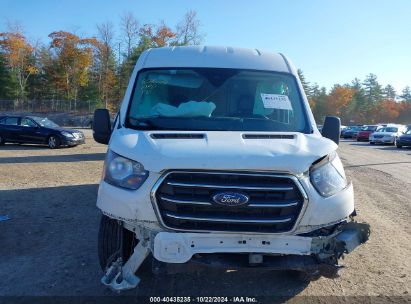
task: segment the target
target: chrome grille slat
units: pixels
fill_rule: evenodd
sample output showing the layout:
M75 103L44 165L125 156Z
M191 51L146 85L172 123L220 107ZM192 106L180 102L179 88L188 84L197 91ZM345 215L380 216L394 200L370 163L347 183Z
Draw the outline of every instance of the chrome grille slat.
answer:
M280 208L297 206L300 203L297 201L292 201L294 202L284 203L259 203L249 204L244 207L255 208ZM166 201L171 203L187 205L196 205L211 206L212 204L213 203L202 201L193 201L187 200L173 199L163 196L159 196L161 200Z
M240 186L230 185L224 185L202 184L195 184L176 182L167 182L167 184L171 186L186 187L199 187L203 188L224 189L237 189L250 190L271 191L288 191L293 190L293 187L264 187L246 186L238 185Z
M189 201L182 200L172 199L162 196L160 196L161 200L167 201L173 203L179 204L194 205L200 205L211 206L212 204L208 202Z
M200 217L194 216L180 215L176 215L168 212L164 212L167 217L171 217L179 220L198 221L212 222L233 223L247 223L264 224L268 224L285 223L291 221L292 219L293 218L289 217L282 219L238 219L222 218Z
M271 203L263 204L249 204L248 207L257 208L280 208L293 207L298 205L300 203L298 202L292 202L290 203L277 203L269 204Z
M210 231L256 233L279 233L290 232L295 228L307 203L307 197L302 187L296 177L286 174L275 174L263 172L245 172L195 171L171 171L166 173L158 180L151 193L152 202L161 224L167 228L180 231ZM225 192L237 192L249 197L248 203L240 206L226 206L212 201L216 194Z

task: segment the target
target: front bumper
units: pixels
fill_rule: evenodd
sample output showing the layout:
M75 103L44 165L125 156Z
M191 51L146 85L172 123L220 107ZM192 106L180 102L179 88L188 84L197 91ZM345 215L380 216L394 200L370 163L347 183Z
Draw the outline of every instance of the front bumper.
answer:
M368 240L370 232L369 224L350 222L339 227L331 234L327 236L318 236L314 237L290 235L263 235L204 233L186 233L160 232L155 235L152 247L154 257L159 261L167 263L185 263L191 260L193 256L198 254L219 253L259 253L265 255L281 255L316 256L319 261L329 259L331 256L337 259L345 253L350 253L357 247Z
M407 146L411 146L411 140L403 140L400 138L398 138L397 141L397 145Z
M393 144L395 140L396 139L392 137L390 138L386 138L382 137L384 138L370 138L370 142L374 143L385 144Z
M85 139L84 137L80 138L69 138L63 137L62 141L61 142L62 145L70 146L74 146L82 144L85 144Z
M369 141L369 135L358 135L357 138L358 141Z

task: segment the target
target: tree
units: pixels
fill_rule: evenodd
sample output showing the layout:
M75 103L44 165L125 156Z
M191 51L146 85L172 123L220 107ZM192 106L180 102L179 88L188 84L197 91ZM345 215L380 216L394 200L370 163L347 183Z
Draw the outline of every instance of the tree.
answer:
M0 54L0 99L13 99L16 97L15 90L14 88L18 85L17 84L14 80L11 74L6 65L5 59L2 54L1 52Z
M385 86L383 91L384 93L384 98L386 99L390 99L394 100L396 97L396 92L393 86L389 84Z
M327 101L327 112L334 115L341 116L346 110L349 104L352 100L355 91L348 87L339 85L335 85L328 96Z
M372 105L374 105L381 101L383 96L382 95L382 88L380 84L378 83L376 75L371 73L366 78L363 83L366 97L367 97L367 101Z
M328 113L327 112L326 106L327 102L327 92L325 87L319 87L318 84L314 84L311 91L309 99L310 104L313 104L314 106L313 110L313 114L317 122L323 122L325 117Z
M74 100L74 110L76 111L78 93L80 88L87 86L89 79L89 69L93 61L93 52L98 43L95 38L80 39L77 35L68 32L61 31L51 33L49 36L52 40L49 48L54 52L53 54L56 67L56 73L54 79L59 87L66 92L66 99L70 100L70 110L71 108L71 100Z
M100 99L104 101L105 106L107 109L109 105L109 101L114 95L114 88L116 84L115 65L115 61L112 47L114 36L113 25L109 22L108 22L97 25L98 38L97 43L97 55L96 57L97 61L96 63L98 72L98 87Z
M303 87L305 93L307 97L308 99L310 95L310 89L309 82L307 82L304 75L302 70L300 69L298 69L297 72L301 83Z
M378 112L376 116L377 120L382 121L395 121L398 117L399 116L402 109L402 108L401 104L396 102L392 99L386 99L381 102L380 108L379 106L378 111Z
M4 32L0 34L0 50L5 60L6 65L10 68L11 72L17 80L18 86L18 97L23 100L25 99L26 93L27 82L31 75L38 73L35 63L34 47L29 43L21 32Z
M181 21L177 24L176 29L176 39L173 45L197 45L202 42L204 38L204 34L199 31L201 25L199 20L197 17L197 12L193 10L188 10Z
M404 101L411 103L411 88L408 86L407 86L402 90L402 94L399 96L404 99Z
M363 88L361 80L356 77L351 83L350 87L353 91L353 95L352 100L348 106L346 112L346 116L345 123L352 123L356 122L357 123L364 120L367 115L367 106L365 92L364 88Z
M137 45L139 36L139 23L138 21L131 12L126 12L121 18L121 29L124 36L124 41L126 45L127 50L126 52L126 56L127 60L131 56L133 48Z
M164 47L170 45L171 39L176 37L176 34L172 31L170 27L166 26L163 20L160 24L156 26L151 24L146 24L141 27L139 32L140 38L140 46L142 42L146 46L154 47L152 48Z

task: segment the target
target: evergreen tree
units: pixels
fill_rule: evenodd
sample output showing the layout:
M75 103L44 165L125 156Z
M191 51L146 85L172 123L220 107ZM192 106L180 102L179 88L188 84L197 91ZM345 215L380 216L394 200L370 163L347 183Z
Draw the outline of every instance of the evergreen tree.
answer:
M4 58L0 52L0 99L13 99L16 97L16 93L17 83L15 79L13 79L12 75L8 69L7 69Z
M371 73L366 78L363 83L366 97L368 103L373 106L382 100L383 94L382 88L380 84L378 83L376 75Z
M351 102L347 109L347 114L350 118L346 123L348 124L353 123L357 123L364 120L367 115L367 110L366 93L363 87L360 79L356 78L351 82L351 87L354 91L353 97Z
M383 91L384 93L384 97L387 99L395 99L396 95L396 92L393 86L389 84L387 85L386 85Z
M310 96L310 87L309 82L307 82L304 75L302 70L300 69L298 69L297 72L301 83L303 87L305 93L308 99Z
M408 86L407 86L402 90L402 94L399 96L404 99L404 101L411 103L411 88Z

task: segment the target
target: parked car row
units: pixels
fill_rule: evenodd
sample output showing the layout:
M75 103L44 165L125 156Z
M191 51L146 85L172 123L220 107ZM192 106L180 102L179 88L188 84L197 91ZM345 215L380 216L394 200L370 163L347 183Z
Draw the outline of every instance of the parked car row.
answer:
M61 127L52 121L45 117L31 116L0 116L0 145L3 145L7 142L11 143L30 144L43 144L48 145L49 148L54 149L63 146L73 146L85 143L85 139L84 134L80 131Z
M411 125L406 126L397 124L392 124L386 123L388 124L364 125L360 126L360 125L349 126L341 131L341 137L347 139L355 139L358 141L367 141L371 144L388 144L395 145L399 148L402 148L404 146L411 146Z

